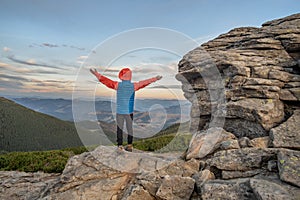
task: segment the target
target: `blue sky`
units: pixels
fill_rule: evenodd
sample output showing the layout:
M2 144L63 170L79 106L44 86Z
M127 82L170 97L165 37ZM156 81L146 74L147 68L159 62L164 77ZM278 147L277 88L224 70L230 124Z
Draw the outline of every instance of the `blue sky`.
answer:
M191 0L187 1L171 0L151 0L147 1L127 0L120 1L72 0L28 0L24 1L14 0L0 0L0 96L35 96L57 98L71 98L73 88L77 73L81 65L87 65L84 61L92 55L96 56L96 46L108 38L121 32L137 28L150 27L158 27L170 29L180 32L196 40L200 44L219 35L228 31L233 28L243 26L251 26L260 27L263 22L270 20L287 16L299 12L300 0L254 0L250 1L230 0ZM180 60L180 56L158 51L145 50L138 52L132 52L114 62L111 67L116 70L120 69L123 64L131 63L133 69L138 71L142 68L149 71L150 66L167 66L167 70L160 73L167 78L160 84L171 85L179 85L180 83L170 77L176 73L176 63ZM167 98L166 92L162 89L158 90L149 87L139 94L138 97ZM98 96L111 96L111 92L98 84L96 90ZM150 73L140 73L134 79L139 80L154 75ZM91 84L96 84L96 80L90 75ZM116 79L116 74L108 74L109 78ZM179 97L181 90L177 88ZM158 86L156 82L153 87Z

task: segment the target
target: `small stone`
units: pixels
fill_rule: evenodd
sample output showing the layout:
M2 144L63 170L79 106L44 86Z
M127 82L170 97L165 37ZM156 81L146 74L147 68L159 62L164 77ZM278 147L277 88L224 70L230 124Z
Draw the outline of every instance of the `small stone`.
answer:
M268 148L270 140L269 136L265 136L267 137L261 137L252 139L249 144L250 147L261 148Z
M190 177L170 176L165 176L156 194L159 198L167 200L181 200L181 199L185 200L189 200L193 192L195 183L194 179L190 178Z
M226 140L228 141L223 141L220 145L220 149L225 150L234 149L238 149L240 148L238 140Z
M243 137L238 140L239 145L241 148L245 148L250 146L250 139L247 137Z
M214 180L215 178L214 174L210 171L208 169L204 169L206 170L201 171L196 174L195 174L191 177L195 180L196 186L196 192L199 194L201 194L201 187L206 181L210 180Z
M122 200L135 200L139 199L148 200L155 200L155 198L150 195L148 191L144 190L141 186L134 186L129 193L129 194L123 197Z
M269 162L268 160L268 164L267 167L268 171L273 172L278 172L277 161L278 160L270 160Z
M197 160L193 158L190 160L189 160L182 165L183 170L183 174L182 175L186 177L190 177L194 174L198 172L200 168L200 161Z

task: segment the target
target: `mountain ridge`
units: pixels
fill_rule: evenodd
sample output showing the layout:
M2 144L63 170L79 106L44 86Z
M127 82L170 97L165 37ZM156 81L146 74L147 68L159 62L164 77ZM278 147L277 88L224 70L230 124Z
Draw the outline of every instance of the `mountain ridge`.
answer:
M0 149L3 151L28 151L60 149L70 147L83 146L82 142L78 135L74 123L68 121L64 121L48 115L27 108L3 97L0 97L0 116L1 114L0 123ZM110 126L105 124L105 132L109 133ZM98 144L92 141L97 136L91 135L90 143ZM90 134L89 130L84 130L86 134Z

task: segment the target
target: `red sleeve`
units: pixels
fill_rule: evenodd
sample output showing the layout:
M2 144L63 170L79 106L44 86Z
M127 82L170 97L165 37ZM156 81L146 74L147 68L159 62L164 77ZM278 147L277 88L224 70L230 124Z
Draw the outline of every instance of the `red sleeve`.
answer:
M105 76L100 74L98 74L97 77L99 81L109 88L116 90L117 90L118 86L118 82L117 81L113 81Z
M144 80L137 82L134 83L134 90L136 91L143 88L152 83L158 80L157 79L155 76L154 78L152 78Z

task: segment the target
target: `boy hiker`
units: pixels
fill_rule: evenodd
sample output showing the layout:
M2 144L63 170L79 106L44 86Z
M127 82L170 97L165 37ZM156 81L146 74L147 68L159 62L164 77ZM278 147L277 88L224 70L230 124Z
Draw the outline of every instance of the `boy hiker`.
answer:
M123 145L123 129L124 121L126 122L126 126L128 134L128 144L125 148L126 151L132 152L133 146L132 147L133 137L133 130L132 125L133 117L134 103L135 91L145 87L150 84L162 78L162 76L157 76L152 78L137 82L132 83L131 81L132 75L132 71L128 68L123 68L119 73L119 79L123 81L120 82L114 81L98 73L96 69L90 69L90 72L96 76L99 81L109 88L113 89L117 91L117 109L116 113L117 129L117 139L118 149L122 151L124 149L122 145Z

